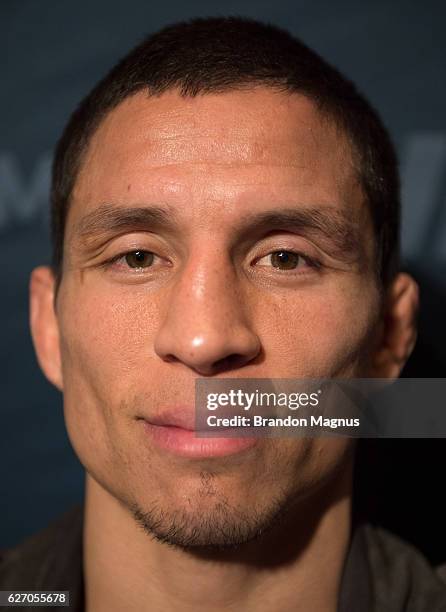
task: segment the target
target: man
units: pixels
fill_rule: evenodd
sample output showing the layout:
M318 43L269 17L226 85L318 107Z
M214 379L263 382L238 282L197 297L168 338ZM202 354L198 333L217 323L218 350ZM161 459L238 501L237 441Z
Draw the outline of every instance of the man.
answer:
M91 611L290 611L446 610L446 587L419 552L384 531L354 522L351 509L354 448L349 438L251 439L202 439L191 430L196 378L314 378L397 377L415 345L418 295L415 280L398 271L398 178L393 148L378 117L350 82L297 40L281 30L246 20L217 18L178 24L153 35L125 57L82 103L69 122L56 150L52 186L54 266L35 269L31 281L31 328L38 358L46 377L63 392L66 422L71 442L87 473L84 511L73 513L4 557L1 589L70 590L71 609Z

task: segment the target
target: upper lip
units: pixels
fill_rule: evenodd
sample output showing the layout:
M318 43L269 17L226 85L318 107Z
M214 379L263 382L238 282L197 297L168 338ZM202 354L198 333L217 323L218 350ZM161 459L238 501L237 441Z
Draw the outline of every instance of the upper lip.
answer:
M196 430L195 415L195 408L190 406L175 406L164 409L157 413L148 417L144 417L144 420L153 425L162 426L167 426L176 427L192 431Z

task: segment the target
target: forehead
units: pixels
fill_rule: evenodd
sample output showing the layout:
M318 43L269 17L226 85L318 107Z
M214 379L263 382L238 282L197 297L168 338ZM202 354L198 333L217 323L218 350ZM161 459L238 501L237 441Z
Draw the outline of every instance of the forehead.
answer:
M125 206L168 202L183 214L202 219L204 211L208 216L229 218L249 207L261 206L276 200L282 205L291 203L292 199L310 204L328 205L359 217L364 213L361 206L362 195L347 139L333 123L321 115L313 103L303 95L290 94L263 87L183 98L176 90L154 97L142 91L128 98L108 114L91 139L74 190L70 216L76 218L98 206L109 203Z

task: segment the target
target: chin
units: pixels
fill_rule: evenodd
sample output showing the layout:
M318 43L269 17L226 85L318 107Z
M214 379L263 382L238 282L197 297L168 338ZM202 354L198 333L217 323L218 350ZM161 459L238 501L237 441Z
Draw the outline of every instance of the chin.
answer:
M160 501L149 506L132 505L130 509L134 518L149 536L169 545L185 549L213 548L220 549L234 548L253 540L257 539L280 520L287 505L283 500L270 499L267 507L238 504L237 506L232 504L222 495L214 494L211 499L206 499L205 493L199 492L193 497L185 497L182 505L164 504Z

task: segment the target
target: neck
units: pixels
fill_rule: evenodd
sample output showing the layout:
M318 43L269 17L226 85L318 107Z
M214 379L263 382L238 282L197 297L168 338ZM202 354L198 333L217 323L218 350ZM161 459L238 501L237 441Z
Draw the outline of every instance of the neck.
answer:
M205 552L192 552L169 546L150 537L137 525L130 511L88 475L87 479L84 536L84 567L86 612L116 612L124 609L129 612L196 612L200 610L211 612L243 610L247 612L265 612L275 608L285 612L301 612L311 610L336 612L343 567L348 549L351 525L352 464L336 480L301 502L274 528L259 539L231 551Z

